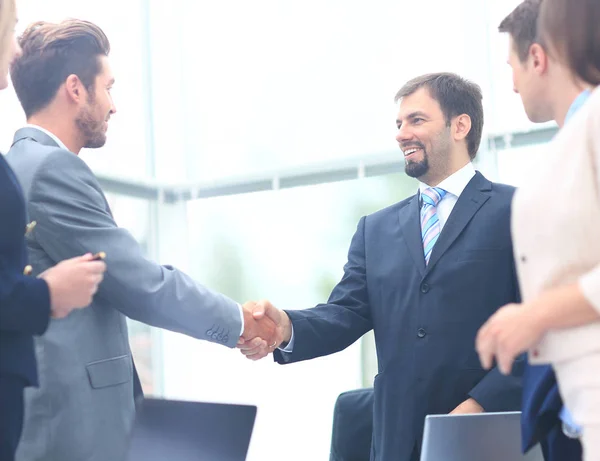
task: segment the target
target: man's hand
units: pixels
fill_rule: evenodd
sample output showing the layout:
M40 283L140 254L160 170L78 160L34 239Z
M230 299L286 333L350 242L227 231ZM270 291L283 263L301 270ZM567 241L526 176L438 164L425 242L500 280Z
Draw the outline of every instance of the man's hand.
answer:
M252 312L252 318L249 324L255 322L259 325L268 321L270 325L274 325L274 332L272 337L268 338L258 335L252 336L252 332L246 336L245 331L237 346L246 357L252 360L258 360L265 357L283 343L289 342L291 335L291 323L287 314L273 306L269 301L264 300L256 303L246 303L244 306L245 323L246 321L246 309Z
M479 330L476 340L476 349L483 367L487 369L491 368L495 357L499 370L504 374L510 374L515 357L530 349L538 343L545 331L541 320L536 317L535 312L528 304L508 304L497 311Z
M274 348L279 341L277 336L276 327L273 321L269 318L255 318L254 313L257 308L257 303L251 301L246 303L242 306L244 317L244 330L239 340L238 344L245 344L246 348L250 348L260 350L268 350Z
M92 301L106 269L106 264L100 260L96 260L92 254L88 254L63 261L43 272L39 277L45 280L49 287L51 306L51 317L56 318L64 318L74 309L87 307Z
M456 407L450 414L467 414L482 413L485 411L482 406L473 399L469 398Z

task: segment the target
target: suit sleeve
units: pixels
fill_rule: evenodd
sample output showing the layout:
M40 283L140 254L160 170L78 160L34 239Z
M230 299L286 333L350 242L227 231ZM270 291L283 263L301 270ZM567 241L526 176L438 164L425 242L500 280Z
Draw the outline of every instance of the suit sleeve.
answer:
M525 368L525 355L521 355L515 361L512 371L510 375L504 375L495 367L489 371L483 379L469 392L469 396L481 405L486 412L494 412L517 411L521 410L522 392L522 378Z
M30 214L38 222L33 236L53 261L59 261L89 252L95 253L101 251L106 253L107 271L96 296L103 298L113 307L132 319L151 325L231 347L235 347L241 328L240 310L236 302L197 283L184 273L170 266L157 264L145 257L140 246L128 231L117 226L112 217L105 199L97 180L84 162L72 153L62 150L56 150L47 157L35 176L30 194Z
M294 329L294 346L293 351L289 353L277 349L274 353L275 361L282 364L301 361L331 354L343 350L371 329L372 325L367 286L365 243L365 216L360 221L350 246L347 263L344 267L344 274L341 280L333 290L327 303L306 310L286 311L290 318Z
M50 314L50 299L48 285L44 280L22 275L7 263L4 252L0 256L0 331L9 331L35 335L40 335L44 333L48 325Z
M24 204L18 190L16 179L11 180L12 173L2 154L0 154L0 219L0 283L0 332L14 332L32 335L39 335L45 332L49 321L50 309L50 299L48 286L45 281L23 275L23 268L18 265L23 263L23 252L25 248L24 235L14 229L20 225L12 220L19 220L20 214L24 213Z
M585 148L589 149L596 174L596 183L595 188L598 193L599 201L600 199L600 91L596 90L593 96L595 99L589 102L591 111L590 111L585 132L586 140ZM590 304L600 313L600 263L594 268L582 276L579 281L580 288ZM595 210L595 213L600 213L600 210Z

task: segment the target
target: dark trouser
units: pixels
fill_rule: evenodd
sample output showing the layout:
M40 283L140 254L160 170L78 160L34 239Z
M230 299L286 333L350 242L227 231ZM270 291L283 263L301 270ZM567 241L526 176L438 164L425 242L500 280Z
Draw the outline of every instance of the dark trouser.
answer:
M22 378L17 377L0 375L0 461L13 461L16 449L21 436L23 421L23 391L27 384Z

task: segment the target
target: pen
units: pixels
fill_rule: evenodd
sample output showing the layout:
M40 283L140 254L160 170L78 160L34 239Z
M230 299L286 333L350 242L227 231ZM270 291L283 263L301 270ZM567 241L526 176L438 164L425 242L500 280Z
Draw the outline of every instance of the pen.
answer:
M100 252L99 252L94 255L92 260L104 260L106 257L106 253L102 251Z

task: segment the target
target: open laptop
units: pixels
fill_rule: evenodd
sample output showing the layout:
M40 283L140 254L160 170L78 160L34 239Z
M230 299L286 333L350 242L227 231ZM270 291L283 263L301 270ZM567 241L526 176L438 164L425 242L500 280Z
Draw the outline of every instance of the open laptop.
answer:
M245 461L255 420L257 410L255 406L212 403L190 402L147 398L140 402L131 436L127 461Z
M506 413L487 413L463 415L430 415L426 417L424 435L421 453L421 461L544 461L541 449L538 444L524 456L521 452L521 441L520 412L508 412Z

